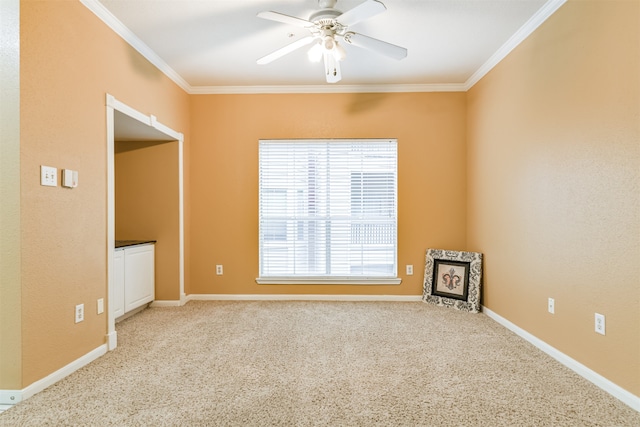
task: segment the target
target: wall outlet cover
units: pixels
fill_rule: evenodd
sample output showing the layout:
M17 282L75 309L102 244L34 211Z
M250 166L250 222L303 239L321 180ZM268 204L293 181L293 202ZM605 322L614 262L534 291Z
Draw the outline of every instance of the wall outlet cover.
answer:
M78 323L83 321L84 319L84 304L80 304L75 306L75 323Z
M605 321L605 316L601 314L597 313L595 313L595 332L596 332L600 334L605 335L605 326L606 328Z

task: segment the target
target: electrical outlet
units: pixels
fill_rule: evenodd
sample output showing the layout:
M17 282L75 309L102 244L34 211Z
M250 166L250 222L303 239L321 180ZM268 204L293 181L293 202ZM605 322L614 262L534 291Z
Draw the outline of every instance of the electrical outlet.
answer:
M102 314L104 311L104 300L105 299L101 298L97 300L97 314Z
M75 323L78 323L83 321L84 319L84 304L80 304L75 306Z
M413 275L413 265L406 265L406 275Z
M595 313L595 332L599 333L600 334L605 335L605 316L601 314L597 313Z
M556 313L555 312L555 302L553 298L548 298L548 312L552 314Z
M216 275L223 275L223 266L221 265L216 265Z

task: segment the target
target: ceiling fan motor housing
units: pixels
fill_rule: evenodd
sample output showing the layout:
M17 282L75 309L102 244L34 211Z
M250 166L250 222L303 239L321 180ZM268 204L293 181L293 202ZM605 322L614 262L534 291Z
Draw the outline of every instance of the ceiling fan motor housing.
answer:
M342 14L339 10L333 9L323 9L312 13L308 20L317 25L321 28L328 28L332 29L338 25L336 18Z

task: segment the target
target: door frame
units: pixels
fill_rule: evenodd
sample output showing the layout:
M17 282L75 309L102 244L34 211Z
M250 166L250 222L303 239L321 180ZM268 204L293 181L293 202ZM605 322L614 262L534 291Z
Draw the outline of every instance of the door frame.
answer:
M108 351L117 348L117 334L115 328L115 317L113 311L113 306L110 302L113 296L114 288L114 267L115 233L115 123L114 110L137 120L142 124L149 126L178 142L178 166L179 240L179 301L164 301L156 305L182 306L186 301L186 296L184 290L184 187L183 151L184 135L158 122L154 115L146 115L123 103L107 92L106 97L106 106L107 140L106 147L107 169L107 297L107 337Z

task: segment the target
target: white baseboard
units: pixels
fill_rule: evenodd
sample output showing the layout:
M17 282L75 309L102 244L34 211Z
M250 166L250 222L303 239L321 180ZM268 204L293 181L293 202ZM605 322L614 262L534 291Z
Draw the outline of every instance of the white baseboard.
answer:
M13 405L19 403L22 399L22 390L0 390L0 407L4 407L6 406L5 410L9 408Z
M59 381L107 353L107 344L104 344L56 371L46 377L35 382L21 390L0 390L0 406L7 405L13 405L27 399Z
M486 315L524 339L576 373L635 410L640 412L640 397L636 396L582 364L553 347L494 312L483 306L481 311Z
M422 295L344 295L290 294L191 294L186 296L186 301L197 300L209 300L213 301L218 300L249 301L377 301L400 302L418 302L422 301Z
M177 307L183 305L180 300L153 300L155 301L151 302L150 307Z
M106 337L107 344L108 348L108 351L114 350L117 346L117 331L113 331L113 332L107 334Z

